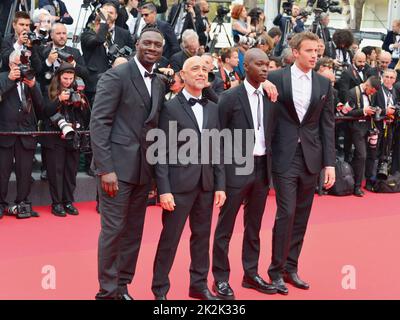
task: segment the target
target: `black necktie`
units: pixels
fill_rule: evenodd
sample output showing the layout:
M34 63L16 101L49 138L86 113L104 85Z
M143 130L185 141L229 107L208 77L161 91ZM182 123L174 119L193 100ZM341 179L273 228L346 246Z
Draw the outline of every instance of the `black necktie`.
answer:
M190 98L188 101L191 107L192 105L192 107L197 103L198 103L202 105L203 106L204 106L208 103L208 99L206 98L197 99L193 98Z
M255 92L254 92L257 96L258 101L257 110L257 126L258 126L257 130L259 130L261 125L261 111L260 98L261 92L259 90L255 90Z
M145 72L144 76L145 78L148 77L151 79L152 79L157 76L156 75L155 73L150 73L146 71Z

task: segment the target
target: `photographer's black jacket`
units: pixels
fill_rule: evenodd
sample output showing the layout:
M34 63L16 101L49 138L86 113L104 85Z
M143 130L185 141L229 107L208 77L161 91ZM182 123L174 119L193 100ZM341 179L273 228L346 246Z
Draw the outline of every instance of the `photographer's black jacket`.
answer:
M24 132L37 130L37 119L36 115L43 111L43 100L38 83L32 88L27 87L27 100L31 100L32 105L30 113L26 113L20 108L21 102L18 92L16 81L12 81L8 78L9 72L0 73L0 131L10 132L15 131ZM0 146L5 148L12 147L15 143L17 136L0 136ZM36 149L36 138L31 136L23 136L21 139L22 143L26 149Z

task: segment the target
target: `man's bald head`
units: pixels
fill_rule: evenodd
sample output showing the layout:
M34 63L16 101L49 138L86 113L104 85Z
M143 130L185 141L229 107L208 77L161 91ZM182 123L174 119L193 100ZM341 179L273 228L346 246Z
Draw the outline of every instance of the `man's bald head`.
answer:
M262 50L258 48L253 48L246 51L245 56L244 63L248 64L255 60L261 60L265 59L268 60L268 57L266 53Z
M253 87L258 88L262 82L264 82L267 78L268 71L269 61L268 57L265 52L258 48L252 48L246 52L244 62L244 67L246 74L246 79Z
M390 53L386 51L382 51L379 55L378 60L378 65L380 70L383 71L387 69L390 64L392 60L392 57Z
M353 59L356 60L354 59L361 58L366 59L366 57L365 53L360 50L358 50L354 55Z
M187 59L184 64L180 74L185 84L185 87L188 92L195 96L201 95L201 90L205 87L208 74L208 69L204 61L200 56L194 56Z
M365 67L366 63L366 57L365 52L364 54L361 50L357 50L353 58L353 62L356 67L360 70L361 70Z
M197 64L199 65L203 65L204 63L200 56L194 56L189 58L184 62L182 70L185 71L186 71L192 67L192 66Z

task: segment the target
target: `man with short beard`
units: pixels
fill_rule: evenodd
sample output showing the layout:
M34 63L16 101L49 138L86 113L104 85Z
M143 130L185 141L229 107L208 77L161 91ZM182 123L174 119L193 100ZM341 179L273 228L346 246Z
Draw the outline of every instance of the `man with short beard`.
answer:
M101 229L98 245L98 274L100 289L95 299L115 299L132 300L127 288L132 281L134 275L141 242L148 194L152 184L152 169L146 158L147 143L146 138L147 132L158 125L158 114L164 100L165 90L163 82L152 72L155 64L161 57L163 46L163 38L159 30L150 28L143 31L136 45L136 56L130 61L106 72L99 81L91 116L90 129L93 154L92 168L97 177L101 219Z

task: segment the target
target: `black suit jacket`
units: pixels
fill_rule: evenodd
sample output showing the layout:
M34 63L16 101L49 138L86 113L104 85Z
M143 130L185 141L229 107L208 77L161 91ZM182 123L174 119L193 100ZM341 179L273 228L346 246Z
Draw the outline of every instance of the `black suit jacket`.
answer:
M395 43L396 37L396 33L395 35L393 31L388 31L388 32L386 36L382 45L382 49L388 52L392 53L393 51L394 50L390 50L389 47L390 45Z
M363 110L364 106L363 96L361 92L358 98L356 91L358 87L354 87L349 91L348 96L348 103L353 109L349 111L347 115L352 117L363 118L364 114ZM367 121L363 121L355 120L348 123L349 128L353 130L357 130L362 131L365 135L367 131L371 126L371 123L369 119ZM371 107L376 105L376 94L369 98Z
M210 143L208 150L203 150L201 144L201 133L197 123L195 115L190 105L182 93L179 93L176 97L164 104L160 115L159 128L166 133L166 141L169 141L170 134L169 130L170 122L173 121L177 123L177 134L185 129L190 129L197 133L198 144L194 146L198 151L198 163L181 164L179 157L175 163L169 163L169 148L173 147L179 149L187 142L181 141L168 145L166 153L162 153L166 158L167 164L156 164L155 169L158 192L161 194L168 193L185 193L193 190L200 185L203 191L225 191L225 176L224 167L222 163L223 156L221 151L222 147L218 150L221 162L218 164L212 164L212 151L214 146ZM209 101L203 108L203 127L200 129L219 129L218 109L215 103ZM207 163L202 164L201 157L207 151L209 155Z
M179 51L171 56L170 61L171 68L176 72L182 70L184 62L190 57L183 51Z
M110 68L109 60L107 56L106 49L104 46L108 30L108 24L102 23L97 34L94 30L87 30L81 34L81 40L83 55L88 71L88 75L86 83L86 92L95 92L97 83L99 78L99 75ZM115 26L115 35L114 42L122 49L125 45L133 49L133 41L130 32L117 26Z
M8 77L8 72L0 73L0 131L8 132L13 131L25 132L28 131L37 131L37 119L36 115L42 112L43 108L43 101L39 86L37 83L34 88L26 88L27 94L27 99L32 101L30 113L20 111L21 101L18 93L16 81L11 81ZM24 136L20 138L26 149L35 149L37 141L35 137L29 136ZM0 147L12 147L15 143L17 136L0 136Z
M63 1L59 0L58 1L60 9L60 20L57 22L62 23L68 25L69 25L73 24L73 20L72 16L68 16L64 17L65 14L69 14L65 4ZM46 6L50 6L54 8L54 12L55 10L52 0L39 0L39 8L42 8Z
M343 72L341 78L337 81L336 86L335 86L338 91L339 95L339 98L342 103L345 103L347 100L348 91L354 87L359 85L367 80L367 71L365 67L363 70L363 79L360 77L356 69L351 65Z
M99 81L91 115L90 127L93 158L92 167L96 174L102 174L116 172L119 180L134 184L148 184L151 180L152 168L146 160L146 151L149 144L146 140L146 135L149 130L157 127L161 107L164 100L165 90L163 82L156 77L152 81L152 94L150 99L147 89L134 59L127 63L107 71Z
M277 88L279 94L277 103L278 114L276 122L277 122L272 142L272 150L273 154L272 169L274 172L281 173L287 171L293 159L300 138L306 165L309 172L314 174L319 173L322 167L330 166L334 167L335 163L335 141L334 130L335 126L332 87L330 81L313 71L312 74L312 87L311 102L302 122L300 122L293 102L292 89L291 72L290 66L270 73L268 78Z
M179 43L174 32L174 31L169 23L165 22L166 21L157 20L156 26L161 32L164 36L165 43L163 49L163 56L168 59L174 54L180 51L180 48Z
M196 32L202 31L202 32L206 31L203 23L201 19L201 15L200 10L197 6L194 6L195 17L195 21L193 21L191 14L187 14L184 21L182 30L182 34L185 30L190 29L196 30ZM174 4L171 8L170 12L168 16L168 23L172 25L174 17L176 16L178 8L179 8L179 4Z
M223 92L220 96L218 103L221 130L229 129L235 142L234 129L242 129L241 151L244 156L244 150L246 150L246 130L254 128L250 105L244 84L240 85ZM263 124L264 128L266 149L267 167L266 174L263 178L266 184L269 184L271 173L271 143L273 128L276 118L276 106L268 102L268 100L264 94ZM251 177L254 177L255 171L248 175L237 175L237 169L245 166L238 163L233 158L230 164L225 164L226 180L227 187L240 188L244 186ZM230 155L225 155L225 158L232 157L232 151ZM248 150L251 152L250 157L253 157L252 150ZM240 142L233 143L238 146Z

